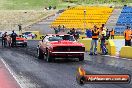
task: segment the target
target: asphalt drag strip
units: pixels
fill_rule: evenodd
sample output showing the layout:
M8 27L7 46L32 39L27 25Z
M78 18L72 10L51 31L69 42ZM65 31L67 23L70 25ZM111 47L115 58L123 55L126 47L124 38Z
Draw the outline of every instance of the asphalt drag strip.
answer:
M98 56L89 56L87 52L85 55L85 60L82 62L80 62L76 60L68 60L64 59L58 60L55 62L49 63L44 60L38 60L36 57L36 49L38 41L29 41L28 47L24 47L10 48L0 48L0 55L13 71L14 71L19 82L23 88L113 88L111 87L118 88L132 88L132 83L128 84L90 84L82 86L78 85L76 81L76 73L79 66L83 66L89 74L108 74L106 73L113 74L130 74L132 77L132 61L121 59L120 58L116 59L115 58L97 55Z

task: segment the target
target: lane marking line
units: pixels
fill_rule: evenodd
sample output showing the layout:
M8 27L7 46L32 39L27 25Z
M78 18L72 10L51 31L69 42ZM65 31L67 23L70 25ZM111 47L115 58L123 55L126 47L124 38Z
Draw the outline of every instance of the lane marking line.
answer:
M124 58L116 56L104 55L104 56L108 57L119 58L117 59L121 58L119 59L130 60L131 62L132 59L126 58Z
M16 73L15 75L15 71L14 73L10 68L10 67L1 56L1 61L2 61L6 68L16 81L20 87L21 88L23 88L21 84L17 78Z

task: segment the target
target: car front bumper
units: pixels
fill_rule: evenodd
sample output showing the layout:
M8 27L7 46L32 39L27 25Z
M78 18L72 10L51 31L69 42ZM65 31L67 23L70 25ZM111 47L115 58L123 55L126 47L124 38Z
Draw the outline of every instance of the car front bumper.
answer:
M52 57L63 58L71 58L69 57L73 58L76 58L84 56L84 53L86 52L50 52L50 54Z
M27 45L27 42L16 42L17 45Z

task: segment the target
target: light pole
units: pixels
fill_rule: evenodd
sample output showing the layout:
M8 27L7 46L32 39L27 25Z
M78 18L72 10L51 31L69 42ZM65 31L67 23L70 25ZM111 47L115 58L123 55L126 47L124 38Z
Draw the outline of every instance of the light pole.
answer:
M83 32L85 32L86 26L86 10L84 10L84 27Z

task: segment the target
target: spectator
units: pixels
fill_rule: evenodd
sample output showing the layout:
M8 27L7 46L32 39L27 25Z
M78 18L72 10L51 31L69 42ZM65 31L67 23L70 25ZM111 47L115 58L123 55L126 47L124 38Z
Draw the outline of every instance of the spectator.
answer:
M71 36L72 31L71 29L67 34L70 34Z
M58 28L58 32L62 31L61 30L61 26L59 24Z
M35 34L35 40L37 38L37 34Z
M56 7L56 6L54 6L53 8L55 11Z
M70 29L70 33L69 31L68 34L73 35L76 40L79 38L79 32L75 31L74 27L71 31Z
M35 34L33 33L31 33L32 39L36 38L35 37Z
M78 40L79 38L79 31L76 31L74 35L75 39Z
M92 38L92 31L89 29L86 30L86 35L88 38Z
M53 29L54 29L56 35L57 34L58 34L59 31L58 30L55 26Z
M97 30L97 26L95 24L94 27L92 31L92 39L91 43L90 54L88 55L94 55L92 54L97 55L97 43L99 34L99 30ZM93 50L93 46L94 48L94 53Z
M16 39L17 35L14 31L13 29L11 36L12 40L12 44L11 45L12 47L16 46Z
M62 29L63 33L65 30L65 26L63 24Z
M74 35L75 34L75 30L74 27L71 31L71 35Z
M49 6L49 10L53 9L52 8L52 6Z

